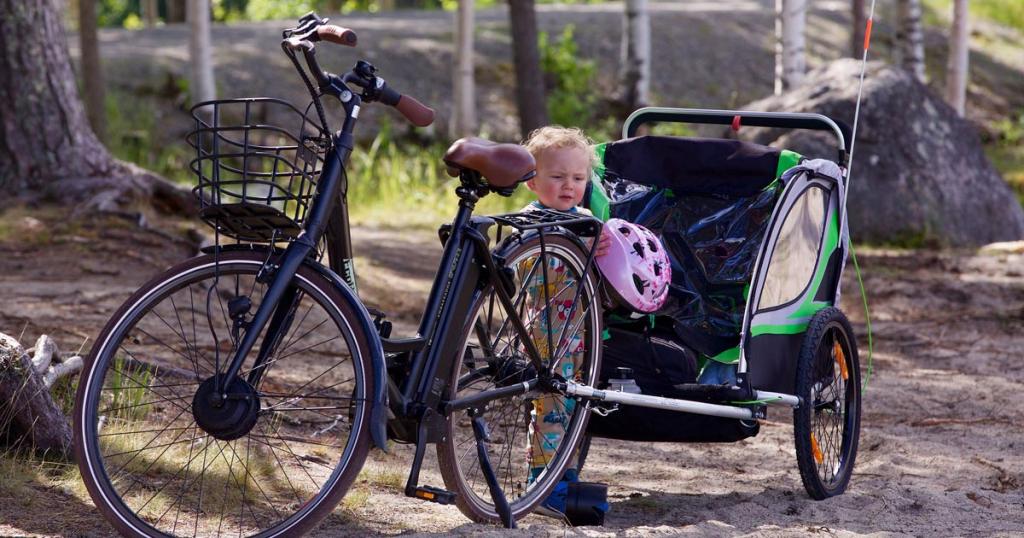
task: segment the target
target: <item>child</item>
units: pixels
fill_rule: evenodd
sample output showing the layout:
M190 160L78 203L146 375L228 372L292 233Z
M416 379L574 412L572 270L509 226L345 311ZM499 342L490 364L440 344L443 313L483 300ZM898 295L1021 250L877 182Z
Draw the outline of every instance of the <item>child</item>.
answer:
M566 128L555 126L548 126L533 131L524 145L536 160L537 172L534 178L527 181L527 187L538 196L538 200L528 205L524 210L537 209L554 209L562 211L590 213L587 209L578 207L582 200L591 177L592 169L596 163L591 141L578 128Z
M536 160L537 174L526 185L539 198L525 207L523 211L550 209L592 215L589 210L579 207L590 181L595 159L591 141L578 129L549 126L533 131L524 145ZM539 267L528 285L527 312L533 312L530 328L532 339L540 353L548 355L548 329L552 332L554 346L559 355L551 358L555 363L555 373L566 379L573 380L584 357L582 333L566 335L565 327L575 327L580 324L581 312L567 312L557 307L565 303L571 303L576 294L576 277L556 258L548 258L547 266L548 295L543 294L543 277ZM546 395L533 401L529 437L530 481L542 471L557 450L573 413L575 401L558 396ZM564 513L566 488L561 484L544 503L545 507ZM610 246L609 238L602 234L595 256L602 256ZM564 482L578 481L574 463L565 473ZM525 265L532 266L538 259L525 260ZM568 342L558 342L564 334ZM548 302L554 306L547 309Z

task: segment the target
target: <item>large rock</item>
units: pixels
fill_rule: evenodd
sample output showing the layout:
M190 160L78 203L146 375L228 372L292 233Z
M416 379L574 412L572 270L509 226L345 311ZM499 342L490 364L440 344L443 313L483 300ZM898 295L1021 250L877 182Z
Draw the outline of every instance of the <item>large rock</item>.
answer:
M1005 181L986 159L974 126L959 117L945 102L901 69L870 62L865 82L853 162L848 207L854 241L917 243L922 242L953 246L970 246L1024 238L1024 210ZM856 59L839 60L809 74L805 84L781 96L775 96L752 103L745 109L796 112L817 112L852 125L861 64ZM834 140L829 134L816 132L787 132L775 129L741 129L741 137L761 143L783 147L810 156L835 159Z

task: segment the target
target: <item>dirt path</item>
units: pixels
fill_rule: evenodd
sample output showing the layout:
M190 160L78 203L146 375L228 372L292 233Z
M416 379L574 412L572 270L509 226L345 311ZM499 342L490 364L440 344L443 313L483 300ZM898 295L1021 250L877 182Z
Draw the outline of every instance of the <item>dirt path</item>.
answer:
M599 440L594 443L583 479L608 483L612 507L605 528L570 529L550 519L533 516L514 532L469 523L456 509L406 499L400 492L411 450L398 445L389 456L376 452L347 500L314 536L393 534L539 536L572 534L646 536L693 534L702 536L907 535L1020 536L1024 531L1024 460L1021 456L1024 406L1018 397L1024 378L1024 252L988 255L863 249L860 258L873 313L874 369L866 394L860 452L852 484L845 495L819 503L808 499L799 481L788 414L775 410L757 437L737 444L657 444ZM27 221L24 213L0 213L0 295L0 330L32 340L42 332L54 335L65 348L97 334L109 314L142 280L189 253L185 244L114 221L65 224L57 213L35 213L42 222ZM411 332L441 249L429 233L362 229L354 232L365 299L397 314L399 333ZM42 475L0 486L0 535L108 536L111 532L80 490ZM852 268L846 274L843 308L855 320L864 362L868 353L863 317ZM425 468L424 483L442 484L432 462ZM43 234L42 223L56 228Z

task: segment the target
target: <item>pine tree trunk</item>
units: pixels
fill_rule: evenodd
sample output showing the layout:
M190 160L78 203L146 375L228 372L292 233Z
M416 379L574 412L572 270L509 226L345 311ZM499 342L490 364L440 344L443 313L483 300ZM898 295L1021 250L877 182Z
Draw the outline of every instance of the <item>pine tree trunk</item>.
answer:
M967 0L954 0L953 7L953 15L950 39L950 49L948 57L946 99L961 117L965 114L966 93L969 63L969 40L970 34L969 23L968 4Z
M913 75L920 83L926 83L922 18L922 12L920 0L898 0L899 15L898 28L896 39L897 43L896 51L898 59L897 63Z
M453 139L474 134L477 126L475 101L474 60L474 18L475 0L460 0L456 14L456 25L455 48L456 68L454 72L454 110L451 128Z
M65 204L78 204L79 208L118 211L140 202L154 203L163 210L176 212L191 211L195 204L190 194L139 168L113 159L91 130L81 101L77 92L67 48L67 38L60 20L62 0L40 0L29 2L18 0L0 0L0 74L0 135L0 198L17 198L52 201Z
M190 60L190 91L192 104L215 99L215 90L212 57L210 29L210 7L209 0L187 0L187 16L190 28L189 48Z
M776 36L775 95L801 84L806 72L805 39L805 26L807 6L807 0L776 0Z
M79 0L79 33L81 53L81 75L83 82L83 98L90 126L101 141L106 140L105 101L105 88L97 34L97 7L96 0Z
M851 56L859 59L863 57L863 53L866 25L865 0L852 0L852 4L851 8L852 14Z
M19 448L30 448L37 452L64 457L69 454L72 442L72 432L67 419L51 397L49 389L20 344L12 337L0 333L0 435L6 443Z
M157 0L141 0L142 17L147 28L152 28L156 26L158 19L158 11Z
M522 135L524 139L534 130L547 124L548 120L543 72L541 67L538 43L538 34L534 0L509 0L511 33L516 79L516 95Z
M623 21L623 35L621 53L622 66L621 81L624 89L623 102L627 108L631 110L646 105L649 100L651 50L650 23L647 0L625 0L625 15Z
M186 13L185 2L188 0L166 0L166 9L167 15L166 19L167 23L181 23L186 21Z
M3 121L0 136L0 191L15 194L28 190L46 188L59 178L88 176L106 172L112 167L112 160L90 128L75 86L75 82L59 17L60 0L43 0L36 2L24 2L17 0L0 0L0 18L2 22L0 72L16 75L0 77L0 117Z
M345 0L327 0L321 4L319 11L321 16L330 15L335 15L340 14L345 3Z

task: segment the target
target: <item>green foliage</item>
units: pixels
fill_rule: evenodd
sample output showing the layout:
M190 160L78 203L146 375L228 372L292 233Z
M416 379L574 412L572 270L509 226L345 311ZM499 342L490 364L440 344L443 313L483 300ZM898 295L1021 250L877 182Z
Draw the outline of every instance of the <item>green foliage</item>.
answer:
M107 145L112 154L119 159L132 162L177 182L188 183L193 181L188 165L192 154L181 139L166 140L165 126L161 124L155 116L153 111L166 109L167 105L154 97L128 95L112 90L106 94ZM187 85L179 78L176 82L178 91L182 93Z
M1024 205L1024 109L1018 113L1017 118L1007 118L999 121L996 125L999 132L999 140L995 143L986 145L986 154L992 163L1015 192L1022 205Z
M970 9L971 13L1003 24L1020 30L1024 31L1024 3L1020 0L970 0Z
M117 26L123 26L126 19L132 14L140 13L140 0L99 0L97 8L97 24L102 27Z
M1024 110L1020 110L1016 118L1004 118L996 122L996 128L1000 135L1000 143L1007 146L1015 146L1024 142Z
M665 122L650 125L648 134L654 135L665 136L688 137L697 136L697 132L692 124Z
M294 18L314 9L315 0L250 0L245 8L245 19L250 20L268 20Z
M549 117L553 123L565 126L587 127L593 119L594 115L593 111L598 99L594 86L596 68L594 60L583 60L578 55L578 48L574 38L574 25L567 25L557 40L553 43L546 32L541 32L539 38L541 65L545 75L548 94L547 103Z
M972 16L996 22L1024 31L1024 3L1019 0L969 0L969 12ZM924 0L925 14L925 22L932 25L947 25L952 14L952 0Z

